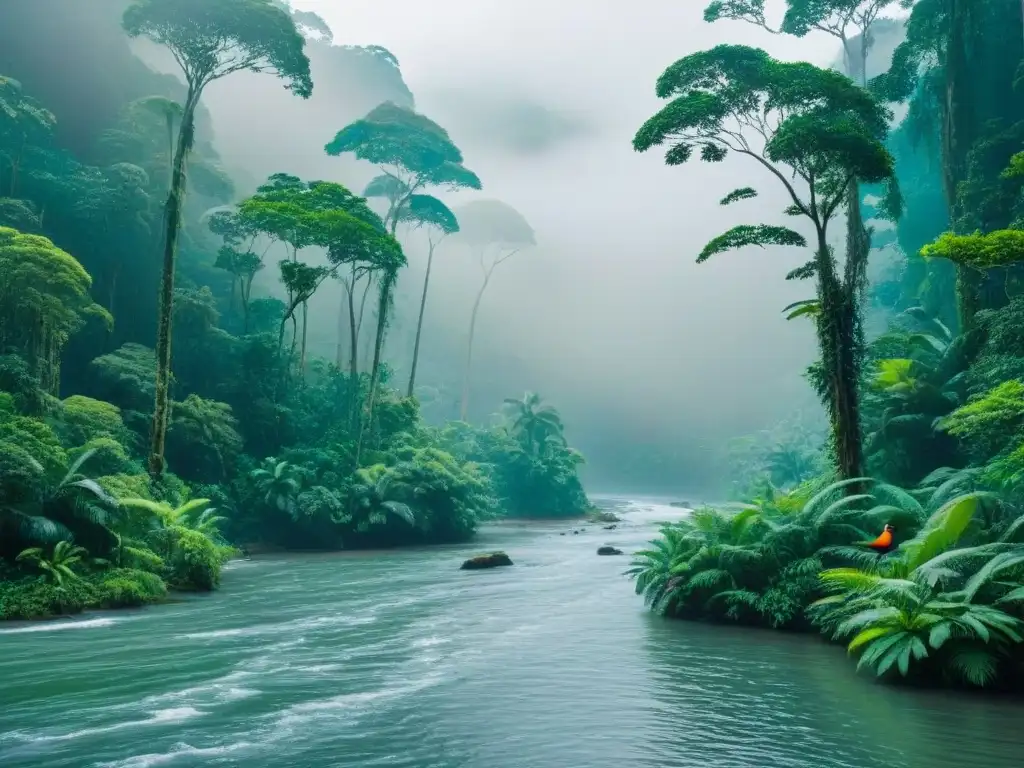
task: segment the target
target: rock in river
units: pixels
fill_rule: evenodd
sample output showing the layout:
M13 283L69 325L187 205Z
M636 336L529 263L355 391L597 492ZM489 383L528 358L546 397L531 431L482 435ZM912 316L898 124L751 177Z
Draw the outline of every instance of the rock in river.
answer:
M597 549L597 555L621 555L623 554L622 550L609 546L603 546Z
M486 569L504 566L512 566L513 562L506 553L498 551L475 556L465 561L460 568L463 570L471 570Z

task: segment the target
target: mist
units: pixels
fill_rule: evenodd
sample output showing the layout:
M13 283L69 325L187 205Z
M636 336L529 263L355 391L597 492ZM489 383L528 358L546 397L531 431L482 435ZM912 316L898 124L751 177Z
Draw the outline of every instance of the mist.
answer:
M470 419L484 421L505 399L533 389L562 411L569 439L588 459L585 478L592 492L710 492L721 479L721 454L729 438L760 430L800 409L819 408L801 373L815 355L811 324L785 321L781 308L806 296L808 287L782 278L807 258L799 252L749 249L694 263L704 243L734 224L780 220L785 201L775 180L740 157L718 166L665 167L660 151L637 155L630 144L635 131L663 104L654 95L655 79L668 64L685 55L725 41L760 46L776 56L828 65L836 59L838 45L830 37L780 38L741 23L704 24L701 3L593 3L577 0L552 3L440 0L431 3L294 0L293 7L318 13L333 29L335 45L380 45L396 55L416 108L445 127L483 182L482 192L437 195L453 207L476 198L499 199L520 211L536 231L537 245L501 265L484 299L477 326ZM359 161L327 157L322 150L338 129L377 105L381 91L321 64L313 53L314 98L303 104L261 77L242 75L210 87L204 99L215 129L214 145L245 194L274 171L338 181L359 192L376 171ZM438 417L455 417L469 314L482 275L471 253L451 242L438 248L426 316L419 382L439 392ZM386 357L400 379L407 371L426 249L425 237L411 232L403 238L410 264L400 283ZM317 353L333 358L339 288L331 284L314 300L310 338ZM721 208L717 201L738 186L755 186L762 197L741 206ZM175 70L155 49L140 47L141 54L167 72ZM403 100L402 88L392 83L385 88L391 100Z

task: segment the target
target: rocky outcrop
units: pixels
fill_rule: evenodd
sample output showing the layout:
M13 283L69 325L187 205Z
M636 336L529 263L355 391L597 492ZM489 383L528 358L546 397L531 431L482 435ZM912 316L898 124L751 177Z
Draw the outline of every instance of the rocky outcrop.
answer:
M465 561L460 568L463 570L475 570L486 569L504 566L510 566L514 563L506 553L499 551L475 556Z
M602 556L619 555L623 555L623 551L611 546L602 546L597 550L597 554Z

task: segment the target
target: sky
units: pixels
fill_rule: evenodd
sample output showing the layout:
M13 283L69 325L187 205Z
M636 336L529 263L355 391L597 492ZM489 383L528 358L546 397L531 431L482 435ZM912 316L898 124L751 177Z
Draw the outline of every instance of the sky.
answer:
M515 4L496 0L293 0L295 8L317 12L333 28L336 43L385 46L396 55L420 110L446 127L486 186L478 196L502 199L522 212L537 231L538 247L503 265L481 315L478 333L485 357L514 355L527 372L532 387L561 409L570 428L584 419L575 434L584 451L605 439L633 439L640 454L664 445L667 453L682 455L680 472L700 472L703 464L685 457L718 449L728 438L761 429L814 401L800 373L814 355L810 324L785 321L780 309L805 295L809 286L784 282L784 273L804 260L803 255L756 249L726 254L699 266L694 258L707 240L735 224L776 218L784 203L773 180L741 158L716 166L665 167L660 152L634 153L630 140L643 121L661 106L653 87L659 72L681 56L724 42L756 45L779 57L828 64L836 58L836 43L830 37L779 38L739 22L703 23L701 1L519 0ZM744 206L719 207L717 201L733 188L757 186L763 197ZM604 412L621 433L591 423L593 412ZM450 332L456 332L464 320L452 313Z

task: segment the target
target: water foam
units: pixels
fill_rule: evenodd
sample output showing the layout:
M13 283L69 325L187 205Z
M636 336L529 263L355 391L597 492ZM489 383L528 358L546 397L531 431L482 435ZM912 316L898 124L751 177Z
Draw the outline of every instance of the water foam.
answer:
M47 735L22 732L19 736L20 741L32 744L68 741L136 728L163 725L175 725L207 714L193 707L184 706L157 710L150 712L150 716L143 720L131 720L107 725L84 728L64 734Z
M152 753L134 756L123 760L95 764L97 768L151 768L172 763L182 758L217 758L236 752L248 749L255 746L247 742L240 742L223 746L204 748L197 748L183 742L174 745L171 751L164 753Z
M327 615L327 616L306 617L285 622L259 624L243 627L207 631L177 635L176 640L204 640L234 637L254 637L297 632L335 626L357 626L375 623L376 616Z
M0 629L0 635L60 631L65 630L98 628L111 626L120 621L112 618L100 618L80 620L69 620L46 622L8 629Z

